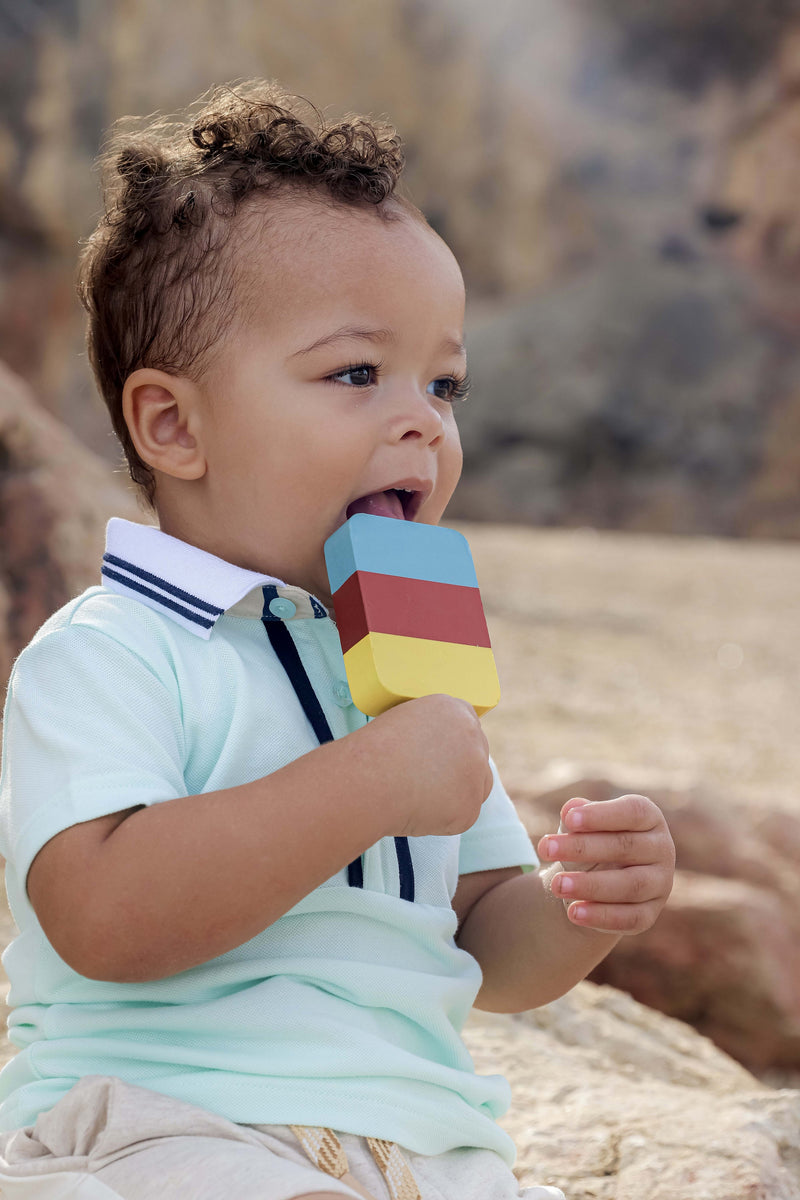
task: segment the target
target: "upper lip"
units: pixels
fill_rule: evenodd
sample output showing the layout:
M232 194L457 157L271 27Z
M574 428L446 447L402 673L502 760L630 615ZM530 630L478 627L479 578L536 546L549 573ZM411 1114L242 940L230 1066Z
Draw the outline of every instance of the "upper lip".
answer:
M414 493L403 503L405 520L414 520L421 507L433 491L434 483L429 479L422 479L418 477L408 477L377 488L353 498L353 500L360 499L365 495L370 495L376 492L403 489Z

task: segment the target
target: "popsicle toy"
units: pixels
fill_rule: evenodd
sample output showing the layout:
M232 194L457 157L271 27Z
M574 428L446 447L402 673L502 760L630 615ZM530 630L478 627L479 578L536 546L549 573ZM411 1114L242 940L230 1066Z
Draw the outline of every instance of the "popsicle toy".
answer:
M360 512L349 518L325 543L326 562L349 686L356 708L373 717L401 701L443 692L470 702L479 716L494 707L500 699L499 682L469 545L463 535L453 529Z

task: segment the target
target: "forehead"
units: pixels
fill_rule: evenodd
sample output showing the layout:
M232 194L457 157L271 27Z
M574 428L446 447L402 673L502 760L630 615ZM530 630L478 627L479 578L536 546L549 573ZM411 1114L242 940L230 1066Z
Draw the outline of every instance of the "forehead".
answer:
M460 327L463 317L464 287L460 269L451 251L426 223L396 204L384 216L371 205L349 206L326 202L323 198L289 196L252 209L240 247L242 283L248 298L247 308L253 317L275 321L303 318L342 306L364 311L379 308L409 314L421 305L441 312L442 319Z

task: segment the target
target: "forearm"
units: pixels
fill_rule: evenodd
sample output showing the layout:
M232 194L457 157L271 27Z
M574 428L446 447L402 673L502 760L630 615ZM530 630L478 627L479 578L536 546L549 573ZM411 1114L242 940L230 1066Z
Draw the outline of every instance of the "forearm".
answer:
M48 894L58 900L38 916L59 953L82 974L117 981L143 981L181 972L226 952L255 936L385 834L392 818L391 801L380 773L374 770L375 755L370 727L319 748L266 777L231 789L168 800L128 815L97 845L61 834L62 844L47 864Z
M458 835L473 826L492 785L487 743L474 709L466 702L438 694L397 705L351 734L315 749L262 779L211 793L166 799L147 808L130 808L68 827L53 837L37 854L27 876L27 891L44 933L58 954L81 975L126 983L160 978L192 968L253 938L384 836Z
M517 1012L543 1005L562 995L588 974L613 948L621 936L578 927L568 920L562 899L549 894L544 874L532 872L508 879L486 892L468 913L457 935L458 946L475 956L483 972L483 982L475 1003L477 1008L497 1012Z

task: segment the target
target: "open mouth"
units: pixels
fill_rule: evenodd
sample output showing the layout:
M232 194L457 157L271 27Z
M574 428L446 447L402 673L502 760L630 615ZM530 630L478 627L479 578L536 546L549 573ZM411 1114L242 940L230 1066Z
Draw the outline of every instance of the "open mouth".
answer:
M356 513L365 513L404 520L414 520L425 495L422 491L403 487L396 487L381 491L377 491L355 500L347 508L345 517L349 518Z

